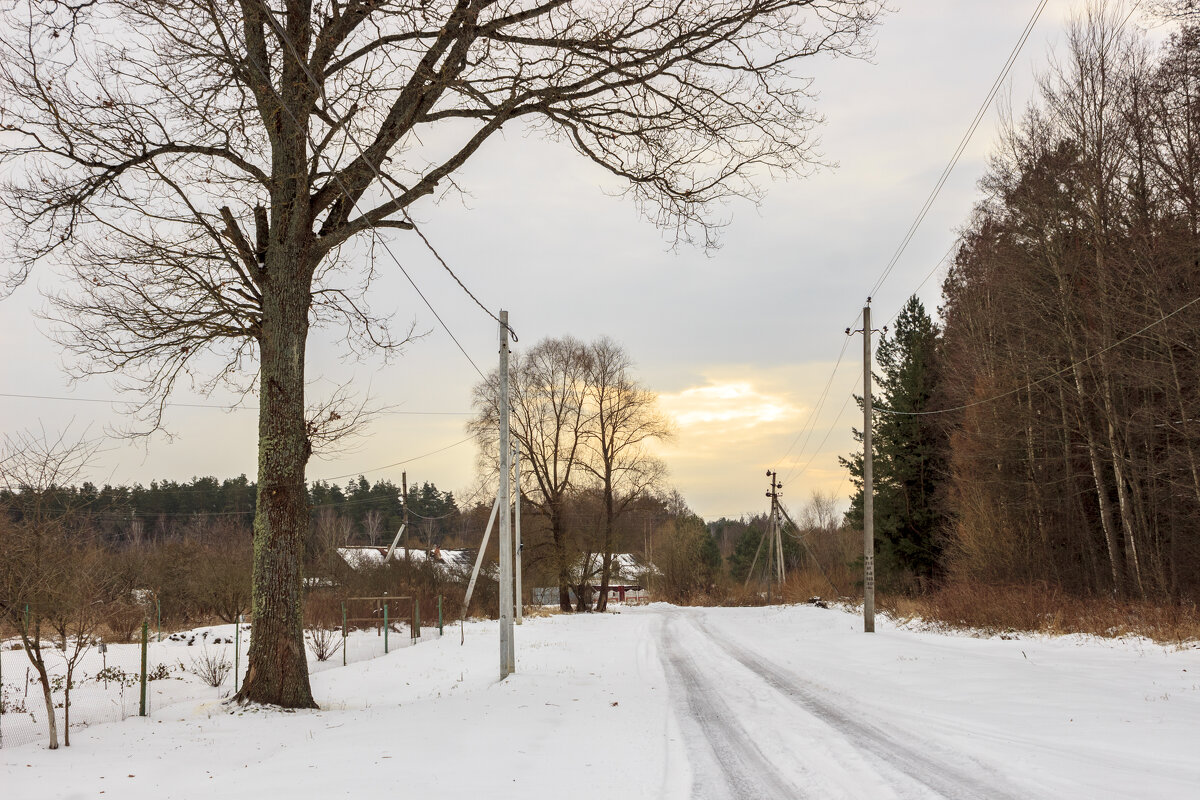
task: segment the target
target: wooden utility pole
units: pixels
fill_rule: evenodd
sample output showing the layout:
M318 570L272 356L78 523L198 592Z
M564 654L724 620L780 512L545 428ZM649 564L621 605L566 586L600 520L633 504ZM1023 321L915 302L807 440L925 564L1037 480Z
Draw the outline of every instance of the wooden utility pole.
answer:
M863 581L864 601L864 632L874 632L874 600L875 582L874 559L873 476L873 419L871 390L872 378L872 363L870 297L863 309L863 327L860 331L863 335L863 407L864 417L863 440L863 507L864 577ZM888 331L885 325L882 332ZM848 336L851 331L846 329Z
M499 612L500 634L500 675L501 681L515 671L515 651L513 641L513 538L511 510L511 439L509 413L509 332L507 311L500 310L499 416L500 486L497 507L501 509L499 537Z

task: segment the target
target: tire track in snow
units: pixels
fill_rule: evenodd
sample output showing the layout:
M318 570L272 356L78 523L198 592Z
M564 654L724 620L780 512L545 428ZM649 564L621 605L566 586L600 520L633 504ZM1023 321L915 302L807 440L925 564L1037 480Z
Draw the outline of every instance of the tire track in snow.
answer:
M805 795L786 780L754 744L755 737L736 722L736 715L722 699L721 689L711 683L671 632L674 621L667 619L661 636L663 661L674 697L686 718L680 722L686 727L688 720L698 728L708 746L707 751L698 753L692 741L688 748L700 763L694 764L693 797L747 800L801 798ZM704 779L714 777L723 780L724 787L713 786Z
M841 734L868 759L877 759L947 800L1015 800L1028 796L999 785L1000 778L991 770L974 762L975 773L962 766L940 759L918 744L911 744L848 712L837 704L821 697L815 689L797 676L711 630L703 620L689 615L698 630L729 656L757 675L770 686L801 709L819 719ZM963 756L962 763L970 760Z

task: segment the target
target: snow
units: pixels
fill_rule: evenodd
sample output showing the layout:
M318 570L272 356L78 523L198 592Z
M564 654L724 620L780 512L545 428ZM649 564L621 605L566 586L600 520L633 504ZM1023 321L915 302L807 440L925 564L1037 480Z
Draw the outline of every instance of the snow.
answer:
M523 798L571 793L632 798L749 797L880 798L1191 798L1200 786L1200 648L1166 647L1138 639L1102 640L1080 637L985 638L903 629L877 616L877 634L865 635L859 617L841 610L798 607L687 609L655 604L618 613L527 618L517 632L518 673L499 683L496 622L472 621L381 657L341 667L339 658L321 665L311 680L321 710L290 713L225 705L210 694L156 707L156 716L74 730L71 749L51 752L33 745L0 749L0 781L5 797L93 798L101 793L131 800L200 797L256 798L264 795L324 798L387 796L454 798Z

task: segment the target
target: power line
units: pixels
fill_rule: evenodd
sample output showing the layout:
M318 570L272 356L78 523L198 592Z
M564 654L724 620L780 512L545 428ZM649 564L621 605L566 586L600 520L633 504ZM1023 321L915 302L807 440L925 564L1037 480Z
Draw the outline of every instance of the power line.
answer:
M801 447L800 453L803 454L811 437L811 433L827 397L829 389L845 354L848 344L848 339L845 339L841 349L812 414L809 417L805 424L797 433L785 452L776 463L774 469L778 469L803 435L808 430L809 434ZM862 312L860 310L848 327L852 327L857 324Z
M378 228L358 206L358 201L345 185L332 162L329 173L352 206L363 216L374 235L465 358L484 381L486 376L443 319L392 250L386 239L381 236ZM323 87L315 79L308 66L274 16L272 9L262 0L258 0L276 34L291 52L298 65L306 75L321 98L325 97ZM276 91L270 77L255 67L259 76L279 102L281 108L298 128L304 128L283 98ZM394 202L398 202L377 166L364 156L364 161L375 174L381 185ZM456 281L487 314L498 321L497 317L472 294L454 274ZM347 125L344 132L361 153L366 153ZM315 157L320 148L312 139L311 134L306 134L307 143L313 147ZM405 210L401 208L408 223L416 230L416 226ZM450 269L441 258L437 256L445 268ZM429 246L428 240L422 235L422 240Z
M475 436L469 436L451 444L423 454L405 459L386 465L365 470L358 470L352 473L336 476L317 479L312 480L329 481L333 481L351 477L356 477L367 473L381 471L399 466L434 455L459 446L475 439Z
M869 296L874 296L898 263L958 162L1024 46L1047 4L1049 0L1040 0L1015 45L951 157L886 266L868 293Z
M407 209L399 206L399 201L385 177L375 163L365 156L366 150L357 139L348 124L344 128L345 135L359 151L364 161L374 174L380 185L419 237L435 258L476 305L495 321L507 327L515 342L519 340L512 328L478 299L442 257L408 213ZM323 86L313 74L308 64L299 52L291 38L275 18L273 12L264 0L258 0L273 28L321 98L327 102ZM381 242L434 315L483 378L483 373L458 342L456 338L391 251L386 241L381 238ZM330 175L338 184L353 207L357 208L357 202L349 192L331 162ZM372 229L378 236L378 228L363 214ZM274 94L279 98L268 78L267 82ZM299 127L299 123L289 110L289 115ZM309 136L311 146L316 146ZM282 107L287 108L280 97Z
M137 402L132 400L96 398L55 395L29 394L8 392L0 392L0 398L45 400L117 405ZM230 405L215 403L166 402L162 405L170 407L211 409L230 411L258 411L257 406ZM471 416L475 412L461 411L425 411L403 410L384 410L372 413L382 415L445 416Z
M878 411L896 416L926 416L957 412L993 402L1029 389L1063 374L1134 339L1192 306L1200 302L1200 297L1196 297L1173 311L1150 323L1139 330L1096 352L1025 385L988 398L950 408L931 411L904 412L878 406L873 407Z
M820 453L840 421L849 405L849 401L853 398L853 386L848 393L846 398L836 418L827 429L824 437L815 449L809 459L795 476L797 478L804 474L816 458ZM789 482L792 478L792 473L796 473L794 467L785 478Z
M921 289L945 263L959 244L959 240L955 239L941 258L937 260L933 267L912 292L908 293L910 297L916 295ZM890 327L903 309L903 303L900 308L891 316L884 327Z
M943 171L889 261L869 292L869 296L874 296L898 263L961 157L1037 23L1049 0L1040 0L1030 18L979 108ZM798 474L803 474L811 464L845 411L853 394L852 389L836 419L823 440ZM945 260L944 255L917 288L918 292ZM838 365L848 346L848 339L843 345L838 361ZM834 377L832 373L822 396L822 402ZM804 453L811 431L800 451ZM791 480L794 467L784 480ZM796 443L794 439L784 458ZM857 323L858 315L849 328ZM953 249L953 243L947 254ZM815 425L815 413L812 420Z
M802 436L807 431L808 435L801 447L801 453L803 453L812 434L816 420L821 411L836 373L841 364L850 339L846 338L832 370L815 407L804 427L800 429L785 452L776 463L776 469L786 459Z

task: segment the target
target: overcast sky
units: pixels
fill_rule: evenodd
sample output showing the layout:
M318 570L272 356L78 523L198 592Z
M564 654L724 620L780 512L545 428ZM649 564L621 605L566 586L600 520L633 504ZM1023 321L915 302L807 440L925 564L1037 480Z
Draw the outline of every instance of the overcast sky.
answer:
M679 435L663 452L675 488L706 518L764 510L765 469L778 466L787 504L799 507L814 489L837 492L843 502L851 487L836 458L853 450L850 428L859 413L848 397L861 379L861 342L852 341L838 370L833 372L849 325L941 172L1037 4L1037 0L897 0L877 32L873 62L840 59L805 62L800 68L817 79L823 154L838 166L802 180L767 184L763 204L731 203L721 250L677 249L616 192L619 185L566 147L513 132L489 142L457 178L468 196L421 207L415 217L441 253L487 306L508 309L523 348L546 336L613 337L633 356L640 376L674 418ZM475 449L463 430L477 374L390 262L383 257L373 299L377 309L395 311L397 324L430 332L392 363L345 362L329 331L313 336L308 368L317 392L349 379L402 412L382 418L356 451L310 464L311 480L363 474L370 478L425 480L466 495L474 485ZM109 404L77 401L116 395L102 378L68 387L59 353L33 315L53 278L42 272L0 307L0 392L74 396L76 402L0 398L3 431L40 426L101 432L122 420ZM120 483L255 473L255 412L175 407L166 419L173 437L110 444L92 469L94 481ZM971 209L998 118L993 107L904 256L873 302L876 325L884 324L941 260ZM496 366L496 325L468 300L409 233L388 232L395 251L481 370ZM1009 77L1013 104L1022 107L1077 1L1052 0ZM942 268L918 292L931 311L937 306ZM829 397L807 433L819 396L833 373ZM449 447L403 466L381 467ZM211 402L182 393L180 402Z

